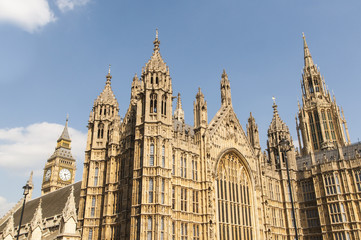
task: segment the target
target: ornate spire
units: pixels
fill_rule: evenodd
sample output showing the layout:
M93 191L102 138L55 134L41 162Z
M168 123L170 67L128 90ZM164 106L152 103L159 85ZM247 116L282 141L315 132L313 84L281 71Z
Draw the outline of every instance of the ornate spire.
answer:
M163 73L169 74L169 69L166 65L160 54L159 48L160 42L158 38L158 30L156 30L156 37L153 43L154 45L154 51L150 59L146 64L145 67L142 72L144 73L149 72L159 71Z
M280 131L284 131L288 132L289 131L288 128L284 122L283 122L278 113L277 105L275 99L275 97L272 97L273 101L273 106L272 104L273 110L273 117L271 123L269 127L268 133L270 134L271 132Z
M32 187L31 188L29 191L29 193L26 197L28 202L30 199L31 201L32 196L33 188L34 190L33 179L33 171L31 171L29 179L27 182L28 185Z
M154 52L160 51L159 50L159 48L160 42L158 38L158 29L156 29L156 37L153 43L154 45Z
M178 93L177 101L177 105L176 109L174 113L174 118L178 120L179 121L184 122L184 111L183 111L181 102L180 93Z
M109 65L108 73L106 76L106 84L104 89L100 95L99 95L95 101L94 105L106 103L118 107L118 103L113 92L111 88L111 81L112 77L110 73L110 69L111 65Z
M305 37L304 33L302 33L303 35L304 51L304 63L306 68L309 67L314 66L314 65L311 54L310 53Z
M70 136L69 138L68 127L68 116L67 114L65 126L61 135L58 140L58 142L62 140L66 140L71 141Z
M221 82L221 97L222 105L232 105L231 98L230 81L228 80L228 76L224 69L223 70Z
M106 76L107 81L106 79L106 85L111 85L111 79L112 77L110 73L111 73L111 65L109 64L108 74Z
M198 91L196 97L197 98L202 97L203 99L204 96L202 92L201 93L201 89L199 86Z

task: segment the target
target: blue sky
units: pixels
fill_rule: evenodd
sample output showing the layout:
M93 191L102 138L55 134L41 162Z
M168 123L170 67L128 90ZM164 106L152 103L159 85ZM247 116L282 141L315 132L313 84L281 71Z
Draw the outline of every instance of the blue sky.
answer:
M262 146L265 150L267 129L272 118L272 96L276 97L280 115L289 127L293 138L297 139L294 120L297 109L297 99L301 97L300 83L303 60L302 32L304 32L314 61L320 68L329 89L334 91L338 104L344 108L352 142L356 142L361 135L359 99L361 68L361 1L295 1L283 0L251 1L175 0L135 1L57 0L0 0L0 100L1 104L0 133L0 205L9 207L21 197L23 187L31 170L35 171L34 179L35 189L34 196L40 195L42 170L48 157L52 154L68 113L70 132L73 142L73 152L78 162L77 180L81 179L88 119L94 100L103 89L109 63L113 75L112 86L120 106L120 114L124 115L129 104L131 80L136 72L139 76L142 68L151 56L156 27L159 31L161 53L170 68L174 94L181 93L186 122L193 125L193 103L198 87L201 87L208 104L208 117L210 121L220 106L219 84L223 68L227 71L231 84L233 106L244 129L251 111L259 127Z

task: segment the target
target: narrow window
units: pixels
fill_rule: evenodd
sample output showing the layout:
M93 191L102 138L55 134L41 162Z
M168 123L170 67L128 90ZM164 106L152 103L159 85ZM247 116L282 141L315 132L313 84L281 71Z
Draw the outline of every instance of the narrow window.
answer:
M148 194L149 192L149 197L148 201L149 203L153 203L154 183L152 178L150 179L149 180L149 189Z
M151 84L153 84L153 77L151 77Z
M152 142L150 145L150 159L149 164L150 166L154 166L154 145Z
M98 128L98 133L97 137L100 139L104 138L103 137L104 129L104 125L101 123L99 123Z
M162 166L164 169L165 165L165 147L163 144L162 149Z
M173 153L172 160L172 175L175 175L175 167L176 169L175 164L175 156Z
M175 188L173 185L172 190L172 209L175 209Z
M93 233L93 229L89 229L89 231L88 240L92 240Z
M162 179L161 190L161 204L164 204L164 198L165 192L164 194L165 186L165 181L166 180Z
M156 77L156 84L159 84L159 79L160 78Z
M162 240L164 240L164 217L161 218L160 231L161 229L160 238Z
M157 95L155 94L151 94L150 97L150 113L157 113Z
M94 179L94 184L92 185L97 186L98 184L98 174L99 168L97 167L95 168Z
M143 146L144 145L140 144L140 153L139 151L140 159L140 167L144 166L143 165Z
M183 158L184 162L184 178L188 177L187 176L187 161L186 157Z
M175 240L176 239L175 226L175 222L172 222L172 240Z
M147 240L152 240L152 228L153 230L152 224L153 226L152 222L153 224L152 219L152 217L148 217L148 221L147 236Z
M94 195L92 198L91 213L91 217L94 217L95 213L95 211L96 199Z

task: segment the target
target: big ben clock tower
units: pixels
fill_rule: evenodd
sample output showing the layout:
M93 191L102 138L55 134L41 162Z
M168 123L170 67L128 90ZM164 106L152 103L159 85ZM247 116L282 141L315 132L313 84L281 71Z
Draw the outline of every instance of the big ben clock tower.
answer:
M45 165L42 186L42 195L56 190L70 184L74 183L76 167L75 160L72 156L71 151L71 140L69 136L68 129L68 117L63 131L61 135L57 141L57 145L54 152Z

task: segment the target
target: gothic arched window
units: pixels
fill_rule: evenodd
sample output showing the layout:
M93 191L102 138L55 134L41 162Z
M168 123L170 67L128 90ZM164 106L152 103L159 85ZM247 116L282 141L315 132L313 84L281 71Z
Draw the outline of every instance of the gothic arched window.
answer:
M314 90L312 80L310 77L308 80L309 89L310 93L314 93Z
M98 132L97 137L99 138L103 138L104 130L104 125L101 123L99 123L98 128Z
M245 167L238 156L233 153L226 153L221 159L218 165L217 172L217 189L218 233L219 239L249 240L254 239L253 230L253 212L252 189L251 179Z
M157 113L157 94L151 94L150 97L150 113Z

